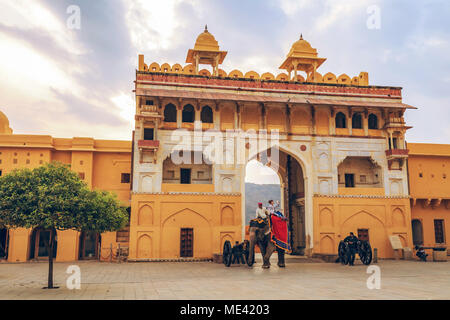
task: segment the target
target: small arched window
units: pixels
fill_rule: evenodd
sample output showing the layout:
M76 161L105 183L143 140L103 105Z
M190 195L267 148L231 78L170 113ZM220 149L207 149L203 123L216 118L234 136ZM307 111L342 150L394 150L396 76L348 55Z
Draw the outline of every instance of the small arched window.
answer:
M346 128L346 117L343 112L338 112L335 118L335 122L336 128Z
M201 121L204 123L213 123L213 113L212 108L208 106L204 106L202 109L201 114Z
M357 129L362 129L362 117L360 113L354 113L352 117L352 128Z
M194 107L190 104L188 104L184 106L182 113L182 122L191 123L193 123L195 118L195 112Z
M177 112L176 107L175 105L170 103L165 106L164 113L164 121L167 122L177 122Z
M378 129L378 119L376 115L374 114L370 114L368 118L368 123L369 129Z

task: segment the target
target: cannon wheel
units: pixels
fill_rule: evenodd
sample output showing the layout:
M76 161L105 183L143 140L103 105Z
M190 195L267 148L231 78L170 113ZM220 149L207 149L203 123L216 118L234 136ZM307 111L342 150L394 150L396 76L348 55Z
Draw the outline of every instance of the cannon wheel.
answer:
M361 262L365 265L369 265L371 263L372 259L372 250L370 245L369 242L365 241L361 241L361 243L359 249L359 254Z
M247 246L246 244L245 256L246 262L249 267L252 267L254 263L255 259L255 250L253 246L253 253L251 257L250 256L250 242L246 240Z
M231 244L229 240L226 240L223 246L223 262L226 267L230 267L232 260L232 255Z
M343 241L340 241L338 249L339 262L340 260L341 264L346 265L348 262L347 246L346 245Z

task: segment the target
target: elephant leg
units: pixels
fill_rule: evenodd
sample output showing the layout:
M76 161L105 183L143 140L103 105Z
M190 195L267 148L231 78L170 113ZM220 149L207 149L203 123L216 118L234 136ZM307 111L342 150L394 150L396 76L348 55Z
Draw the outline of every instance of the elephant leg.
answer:
M285 266L285 251L277 247L276 249L278 254L278 265L280 268L284 268Z
M269 240L267 244L267 245L263 260L264 261L263 266L263 268L270 268L270 259L272 254L275 250L275 247L273 243Z

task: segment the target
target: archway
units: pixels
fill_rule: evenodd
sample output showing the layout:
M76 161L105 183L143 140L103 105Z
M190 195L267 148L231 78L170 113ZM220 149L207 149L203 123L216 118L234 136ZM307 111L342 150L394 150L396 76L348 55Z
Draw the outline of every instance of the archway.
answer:
M44 229L39 227L32 230L30 241L30 259L48 259L48 241L50 240L51 230L49 229ZM57 250L57 239L56 237L53 253L53 258L56 258ZM54 234L56 234L56 230L54 230Z
M0 229L0 259L7 259L8 254L9 236L8 229L4 228Z
M95 232L81 232L79 239L79 260L91 260L98 259L99 255L99 246L101 238L99 234Z
M308 247L306 234L305 185L304 171L302 166L298 160L291 154L277 148L273 148L261 152L249 159L245 168L245 222L247 226L250 219L254 218L257 205L258 202L262 202L266 207L268 200L279 200L281 208L284 214L289 220L290 242L293 255L304 255ZM272 182L267 186L264 184L268 181ZM257 192L257 197L251 194ZM254 185L246 184L251 181ZM248 190L249 187L254 190Z
M413 219L412 222L412 228L413 244L416 245L423 245L423 229L422 222L418 219Z

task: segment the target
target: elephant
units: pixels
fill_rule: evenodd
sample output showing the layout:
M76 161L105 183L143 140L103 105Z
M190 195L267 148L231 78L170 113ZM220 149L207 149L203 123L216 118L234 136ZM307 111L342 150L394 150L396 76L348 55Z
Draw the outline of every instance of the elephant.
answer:
M264 223L266 224L258 226L251 224L249 230L249 243L247 265L252 266L254 262L255 248L255 244L260 248L263 259L263 264L262 268L270 268L270 258L275 249L278 253L278 265L281 269L285 267L284 250L277 247L275 245L270 239L271 235L270 231L270 227L268 223Z

